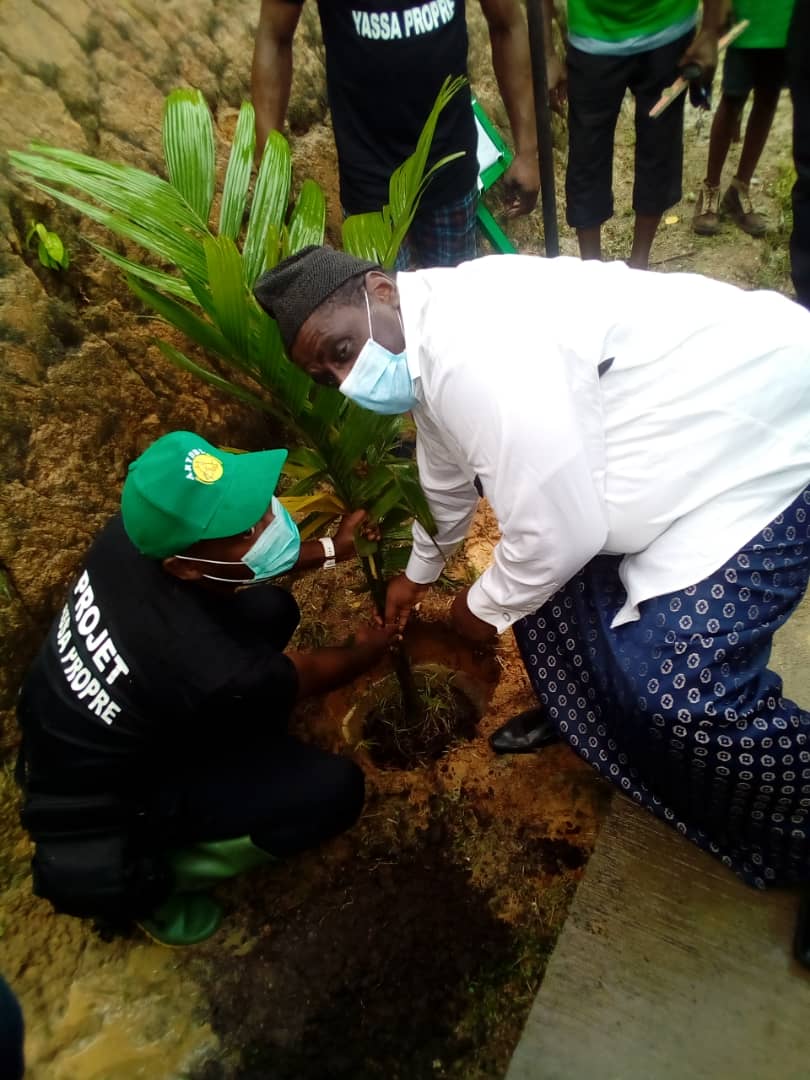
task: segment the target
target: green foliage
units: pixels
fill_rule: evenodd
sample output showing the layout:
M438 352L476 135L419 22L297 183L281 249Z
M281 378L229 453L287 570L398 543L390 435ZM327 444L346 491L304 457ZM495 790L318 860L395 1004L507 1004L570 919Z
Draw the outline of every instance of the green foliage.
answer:
M31 247L32 241L36 240L38 257L42 266L54 270L66 270L69 265L69 255L61 239L57 233L48 231L44 224L38 222L32 224L26 236L26 245Z
M262 155L249 208L248 195L255 148L254 108L245 102L239 114L222 189L216 230L210 222L216 187L214 130L210 112L199 90L174 90L165 101L162 136L169 180L128 165L107 163L83 154L42 144L9 155L16 171L41 190L143 250L150 260L126 257L98 244L95 248L122 270L132 291L163 320L181 331L207 355L202 364L165 340L156 342L168 360L278 419L299 441L288 458L287 471L294 481L284 494L295 500L303 536L316 535L344 511L363 506L380 525L386 542L382 552L364 549L361 560L378 602L384 573L402 561L395 549L407 541L407 521L416 516L431 532L434 524L417 479L415 465L391 454L400 441L402 418L379 415L362 409L332 389L318 386L287 359L277 326L256 303L251 289L260 272L310 243L322 243L325 223L324 195L316 183L305 180L288 218L291 178L290 146L278 132L271 133ZM346 248L391 266L431 175L456 154L424 171L439 112L464 83L457 79L444 84L412 156L391 176L389 203L380 213L347 220L343 235ZM324 487L334 495L324 502Z

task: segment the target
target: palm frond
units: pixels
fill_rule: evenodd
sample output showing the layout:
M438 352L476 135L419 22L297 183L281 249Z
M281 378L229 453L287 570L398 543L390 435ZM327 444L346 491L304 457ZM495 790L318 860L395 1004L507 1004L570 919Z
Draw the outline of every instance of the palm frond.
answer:
M255 146L255 117L252 103L244 102L240 109L226 172L221 201L219 223L219 234L227 236L236 241L240 231L246 207Z
M345 250L359 257L384 265L391 242L392 231L380 212L370 212L362 214L351 215L344 220L342 228L342 242Z
M156 340L155 343L166 358L178 367L188 371L215 388L235 397L246 404L277 417L278 413L273 407L272 402L267 401L243 387L209 370L194 362L179 350L166 341Z
M152 255L160 265L145 264L97 244L95 248L124 272L130 289L159 318L171 324L208 354L257 382L258 392L192 359L167 341L156 342L167 360L217 388L276 418L297 441L284 470L293 481L285 494L301 519L303 533L316 535L346 509L365 506L380 523L386 542L380 552L371 544L364 565L374 582L380 582L380 569L395 560L387 548L405 543L407 522L415 516L431 531L434 526L412 462L391 455L402 433L402 418L365 411L333 389L318 386L287 358L278 327L255 302L251 289L258 274L283 256L324 239L325 205L321 188L306 179L287 222L291 169L289 145L277 131L270 135L260 163L241 254L237 247L247 206L255 136L253 110L247 103L240 110L224 183L217 236L207 227L215 183L213 127L209 110L198 91L177 91L166 100L163 135L170 182L133 167L108 164L72 151L37 145L29 153L11 153L14 168L34 185ZM449 155L425 171L437 115L464 81L445 84L413 154L391 178L390 203L377 214L357 215L344 222L344 244L348 250L390 266L429 179L455 155Z
M269 135L263 153L256 181L253 200L243 252L246 285L250 289L265 266L265 237L270 226L275 226L280 232L286 212L291 178L291 161L289 145L280 132L272 131Z
M307 179L303 183L287 228L283 248L283 257L293 254L311 244L319 245L323 243L326 215L326 209L323 191L314 181Z
M242 259L233 241L227 236L207 239L204 245L207 263L207 272L213 306L216 313L219 331L229 344L231 355L244 366L249 364L249 328L247 308L255 302L244 284Z
M170 93L164 103L162 130L163 151L171 183L203 222L208 223L215 185L215 148L212 116L200 90L180 88Z

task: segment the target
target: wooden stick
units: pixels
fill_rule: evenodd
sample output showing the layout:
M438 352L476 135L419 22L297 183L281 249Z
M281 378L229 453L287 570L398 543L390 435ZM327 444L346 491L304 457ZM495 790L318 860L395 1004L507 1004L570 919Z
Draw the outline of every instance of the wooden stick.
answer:
M679 76L669 87L665 89L659 99L649 112L650 117L657 118L680 94L684 92L689 84L689 81ZM745 31L750 24L750 20L744 19L732 27L718 42L718 53L722 51Z

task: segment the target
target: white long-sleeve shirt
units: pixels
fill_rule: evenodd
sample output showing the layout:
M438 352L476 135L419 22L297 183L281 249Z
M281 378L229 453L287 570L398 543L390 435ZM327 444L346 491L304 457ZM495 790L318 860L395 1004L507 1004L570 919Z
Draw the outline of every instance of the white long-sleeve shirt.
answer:
M697 275L633 272L623 264L497 255L449 268L397 275L409 367L416 387L417 459L421 483L439 528L433 539L417 523L406 575L415 582L432 583L468 530L478 498L476 477L502 530L492 564L469 590L470 611L502 631L543 604L598 552L624 555L619 569L628 599L613 616L614 627L637 618L640 601L694 584L714 571L780 512L810 483L810 313L775 292L750 293Z

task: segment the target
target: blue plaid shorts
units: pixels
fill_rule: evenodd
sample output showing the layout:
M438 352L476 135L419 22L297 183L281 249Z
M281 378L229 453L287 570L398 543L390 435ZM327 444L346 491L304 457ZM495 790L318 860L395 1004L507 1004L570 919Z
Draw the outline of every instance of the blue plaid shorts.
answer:
M477 252L477 226L478 190L474 189L461 199L432 210L419 211L399 251L395 266L397 270L425 268L440 266L455 266L462 262L476 258Z

